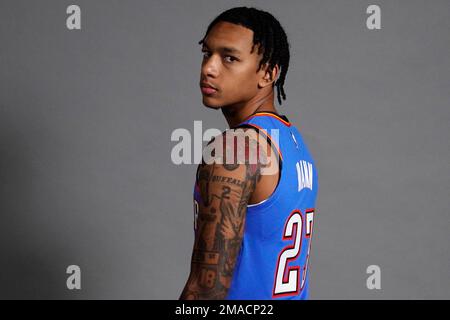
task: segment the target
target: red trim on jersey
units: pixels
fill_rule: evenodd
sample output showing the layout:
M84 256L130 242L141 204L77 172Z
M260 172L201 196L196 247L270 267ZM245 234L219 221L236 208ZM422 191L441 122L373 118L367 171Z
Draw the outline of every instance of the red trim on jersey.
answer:
M288 122L283 119L277 115L273 114L274 113L264 112L258 112L248 118L246 121L247 121L253 118L253 117L262 116L268 116L280 121L285 125L289 127L291 126L291 123Z

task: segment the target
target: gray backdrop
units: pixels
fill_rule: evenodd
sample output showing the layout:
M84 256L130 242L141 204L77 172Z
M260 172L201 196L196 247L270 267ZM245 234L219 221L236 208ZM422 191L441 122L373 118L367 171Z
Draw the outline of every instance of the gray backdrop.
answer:
M221 113L203 108L198 84L201 56L198 43L210 21L223 10L242 4L262 8L274 14L286 29L291 45L291 62L286 84L287 102L279 109L300 129L318 165L320 185L310 268L311 299L450 299L449 193L450 47L450 1L359 1L355 0L301 1L28 1L0 1L0 297L43 299L177 299L187 278L193 241L192 194L196 165L173 165L170 155L175 142L170 139L173 129L185 128L193 132L194 120L203 120L203 129L228 127ZM81 7L82 30L66 29L66 8L73 2ZM66 289L66 267L73 264L81 266L81 291ZM382 30L366 29L366 9L371 3L380 5ZM381 290L366 289L366 267L375 264L381 267Z

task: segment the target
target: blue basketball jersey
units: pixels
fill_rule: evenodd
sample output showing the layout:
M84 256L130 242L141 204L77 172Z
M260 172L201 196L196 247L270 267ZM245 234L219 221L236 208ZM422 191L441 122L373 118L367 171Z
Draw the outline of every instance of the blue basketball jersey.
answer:
M317 170L312 157L299 131L289 121L285 116L269 112L257 112L235 127L253 127L265 136L279 155L280 165L280 176L278 184L274 192L267 199L255 204L248 204L247 209L243 240L236 263L230 288L226 299L256 300L277 299L308 299L308 264L311 247L316 199L318 188L318 179ZM201 201L198 184L196 179L194 190L194 207ZM194 208L195 215L198 208ZM194 216L194 230L196 218Z

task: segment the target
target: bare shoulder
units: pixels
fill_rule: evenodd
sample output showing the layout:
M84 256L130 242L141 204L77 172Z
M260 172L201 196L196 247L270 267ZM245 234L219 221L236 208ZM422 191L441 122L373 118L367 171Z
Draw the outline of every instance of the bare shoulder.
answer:
M278 167L278 154L272 150L272 147L268 141L266 136L254 128L243 127L245 128L230 129L225 131L211 140L205 148L203 152L203 164L218 164L223 165L227 168L237 167L239 164L252 165L258 167L262 174L273 174L277 173Z

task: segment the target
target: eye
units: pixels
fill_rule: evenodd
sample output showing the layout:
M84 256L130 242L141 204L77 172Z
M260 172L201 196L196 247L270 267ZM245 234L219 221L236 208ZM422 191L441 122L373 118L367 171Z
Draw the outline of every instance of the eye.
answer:
M225 56L225 59L226 61L232 63L230 62L237 61L237 58L236 58L232 56Z

